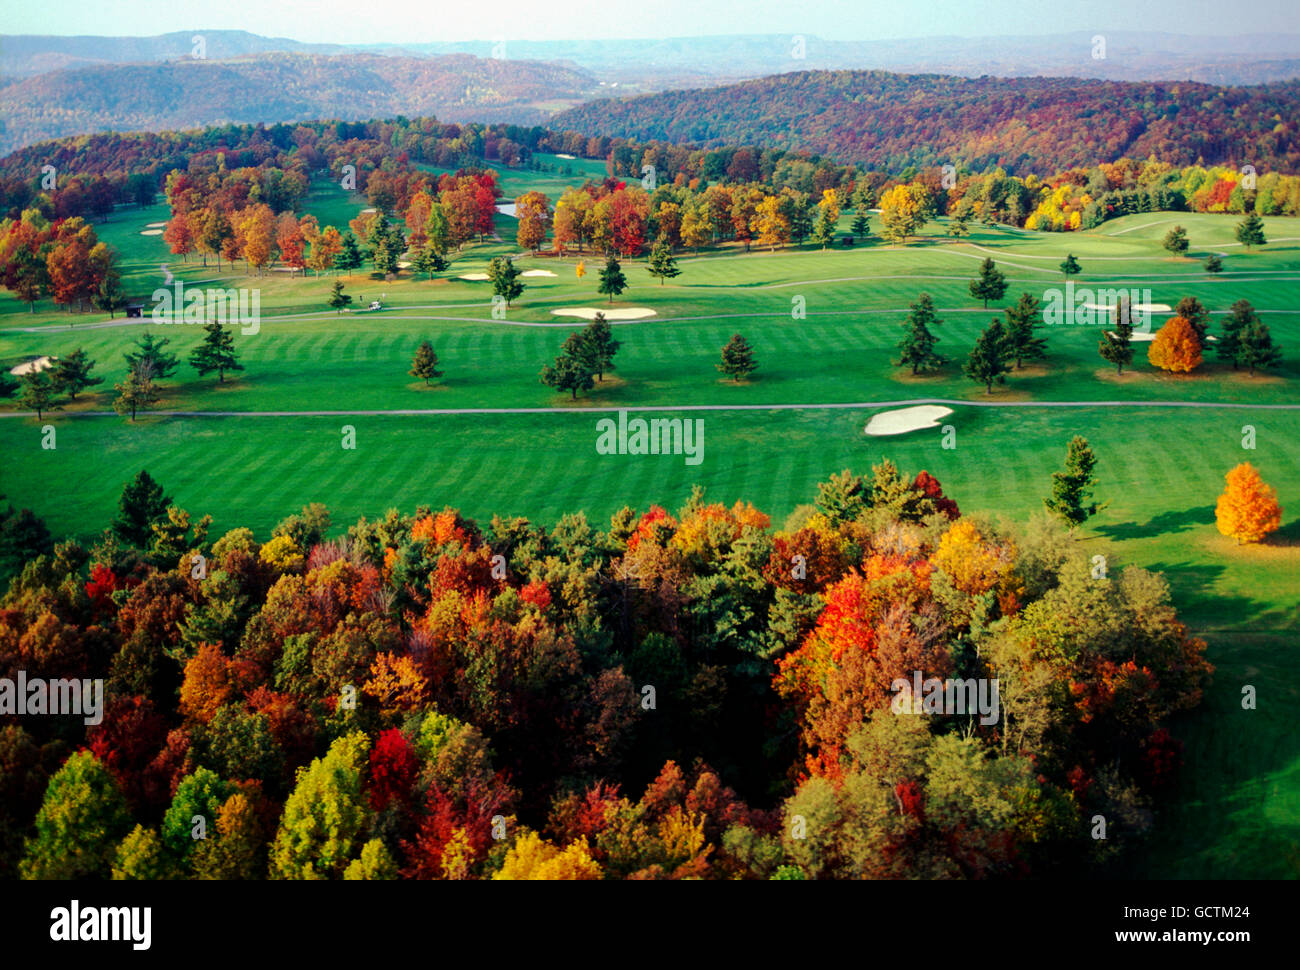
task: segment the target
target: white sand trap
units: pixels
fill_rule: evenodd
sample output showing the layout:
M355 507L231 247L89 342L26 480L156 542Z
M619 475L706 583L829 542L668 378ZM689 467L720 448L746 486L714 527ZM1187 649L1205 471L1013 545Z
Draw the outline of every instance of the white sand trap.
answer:
M156 222L145 225L149 229L158 228L165 228L168 224L165 222Z
M873 436L888 436L902 434L917 430L939 426L940 419L952 414L953 410L947 407L932 405L923 405L878 413L871 418L865 429L865 434Z
M508 204L500 204L496 205L496 212L512 217L516 217L516 207L515 203L510 203Z
M525 277L556 277L557 274L549 270L537 269L531 269L522 272L521 275Z
M584 307L580 308L563 308L550 311L553 315L575 317L591 320L599 313L604 315L607 320L626 320L646 318L656 316L656 311L646 308L632 308L610 309Z
M377 212L377 209L373 207L369 207L361 210L362 214L374 213Z
M31 373L35 373L43 371L53 366L57 359L47 356L42 356L35 360L21 364L11 368L10 374L16 376L22 376Z
M1146 331L1134 331L1130 338L1131 342L1152 342L1155 338L1157 332ZM1107 331L1108 335L1114 337L1114 332Z
M471 273L460 275L459 278L463 280L474 281L485 281L490 279L489 275L485 273Z
M1172 307L1166 304L1156 303L1150 304L1134 304L1131 309L1135 312L1148 312L1163 313L1172 312ZM1108 311L1113 310L1113 305L1088 302L1083 304L1084 307L1091 310L1103 310Z
M564 159L569 160L574 160L576 157L570 154L557 153L555 157Z
M147 229L140 232L141 236L159 236L163 235L163 229Z
M398 261L397 266L400 269L404 269L408 268L413 264L409 261Z

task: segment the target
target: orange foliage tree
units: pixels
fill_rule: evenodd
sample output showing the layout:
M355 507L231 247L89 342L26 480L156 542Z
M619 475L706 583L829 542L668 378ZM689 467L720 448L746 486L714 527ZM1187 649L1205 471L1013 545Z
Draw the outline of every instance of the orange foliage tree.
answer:
M1172 372L1190 372L1202 363L1201 344L1191 323L1178 315L1166 322L1154 339L1148 352L1148 358L1151 364L1164 370Z
M1257 542L1280 527L1282 509L1278 503L1275 489L1263 482L1257 470L1250 463L1241 463L1226 474L1226 489L1219 497L1216 504L1216 524L1221 534L1238 539L1238 543Z

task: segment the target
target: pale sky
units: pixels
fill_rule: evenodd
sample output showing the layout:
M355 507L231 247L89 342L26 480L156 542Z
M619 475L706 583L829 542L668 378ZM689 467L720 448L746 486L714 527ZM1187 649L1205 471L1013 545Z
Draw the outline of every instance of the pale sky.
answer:
M1144 30L1206 35L1296 30L1295 0L1251 0L1248 16L1236 17L1218 0L891 0L814 0L802 3L780 0L494 0L483 2L449 0L394 0L373 5L353 0L222 0L199 3L182 0L130 0L98 4L80 0L45 0L23 3L6 0L1 32L11 34L35 34L135 36L204 29L237 29L307 42L358 43L408 43L496 39L541 40L678 37L717 34L791 33L846 41L951 35L970 37L1028 35L1084 30Z

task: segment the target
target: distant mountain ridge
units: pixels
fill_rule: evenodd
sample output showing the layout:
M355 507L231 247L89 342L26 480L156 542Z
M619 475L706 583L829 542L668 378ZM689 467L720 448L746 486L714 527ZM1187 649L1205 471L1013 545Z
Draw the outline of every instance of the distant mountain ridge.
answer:
M557 109L580 102L598 93L598 83L591 75L571 67L521 60L496 60L459 54L420 58L357 54L337 55L266 53L224 60L183 58L150 64L97 65L29 77L0 87L0 115L6 122L0 137L0 154L46 139L109 130L163 130L236 122L288 122L326 117L356 121L399 114L436 116L445 121L505 121L523 124L541 123Z
M1128 82L1058 78L969 78L938 75L903 75L880 71L817 71L777 75L725 86L591 102L558 114L548 125L590 134L708 145L741 144L805 150L884 171L951 164L979 170L998 165L1012 173L1052 172L1127 156L1144 160L1151 155L1176 165L1207 163L1253 164L1257 169L1300 173L1300 144L1296 124L1300 113L1300 80L1254 86L1221 87L1190 82Z

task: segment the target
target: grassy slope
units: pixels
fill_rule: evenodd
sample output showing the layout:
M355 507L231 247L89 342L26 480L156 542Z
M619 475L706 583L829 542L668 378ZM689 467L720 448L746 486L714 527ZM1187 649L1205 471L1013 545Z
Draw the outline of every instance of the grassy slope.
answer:
M678 457L600 457L594 452L596 414L258 418L51 418L60 431L57 451L42 451L33 417L0 420L0 491L43 514L56 532L90 533L110 519L122 481L145 465L191 511L214 513L216 532L247 523L260 533L307 501L326 501L341 524L397 506L456 504L473 517L515 513L546 522L578 508L600 522L621 505L679 504L697 482L719 500L751 499L778 521L833 471L891 458L911 472L925 466L965 508L1021 520L1037 508L1072 433L1086 434L1101 459L1099 495L1112 503L1084 535L1089 548L1165 572L1189 626L1207 639L1219 672L1205 709L1180 726L1189 764L1179 802L1157 833L1141 871L1157 875L1284 875L1300 867L1293 845L1300 826L1300 746L1286 716L1298 682L1283 653L1300 627L1294 590L1300 537L1294 497L1300 488L1300 412L1196 409L990 409L957 407L958 449L943 451L936 430L883 441L862 436L869 409L705 412L705 462L694 468ZM1109 222L1096 233L1059 236L982 229L960 246L936 235L910 247L681 257L683 276L661 288L636 260L624 264L633 287L614 305L654 307L660 318L619 328L618 374L581 403L613 406L884 401L920 397L987 400L951 363L939 376L913 382L890 366L904 307L927 289L941 309L943 350L958 357L998 309L973 306L965 286L988 248L1012 280L1011 296L1060 285L1056 265L1068 248L1084 263L1079 285L1149 286L1157 303L1195 294L1218 315L1243 295L1260 310L1291 359L1276 375L1249 380L1211 361L1197 377L1171 378L1152 371L1140 348L1134 375L1117 382L1096 355L1096 328L1047 327L1052 358L995 392L993 400L1163 400L1294 403L1300 335L1300 267L1293 220L1266 220L1270 246L1248 256L1232 244L1231 218L1157 213ZM454 279L513 247L506 242L468 249L437 281L346 279L348 291L365 300L384 294L393 311L340 317L320 310L329 281L223 272L229 286L260 286L264 319L259 335L237 337L247 371L224 389L184 368L171 381L166 407L234 411L354 408L544 407L566 403L536 381L569 329L510 327L489 319L487 286ZM100 316L69 317L41 306L33 316L6 295L0 303L0 360L87 347L110 385L125 373L120 355L140 326L88 329ZM1288 512L1283 537L1268 548L1239 549L1213 530L1213 504L1226 470L1246 457L1278 488ZM520 266L553 269L556 279L533 279L509 321L555 322L549 308L600 305L593 272L579 282L570 260L524 258ZM169 255L160 239L137 234L165 211L120 212L99 231L123 252L130 290L148 293ZM714 367L721 344L738 330L754 342L761 367L757 380L737 386L720 381ZM1223 276L1207 278L1196 260L1167 260L1158 244L1172 218L1188 227L1194 254L1227 252ZM441 387L425 390L405 375L414 344L432 338L448 373ZM323 223L344 224L364 203L320 182L309 203ZM510 196L534 184L551 193L569 180L511 172ZM184 355L197 340L195 328L158 326ZM1260 688L1260 710L1242 713L1237 699L1245 682ZM1248 422L1257 428L1258 450L1242 452L1239 433ZM191 263L171 269L190 281L217 275ZM357 427L357 451L340 449L344 423ZM789 318L794 295L807 300L807 320ZM102 392L81 407L107 409L112 395Z

